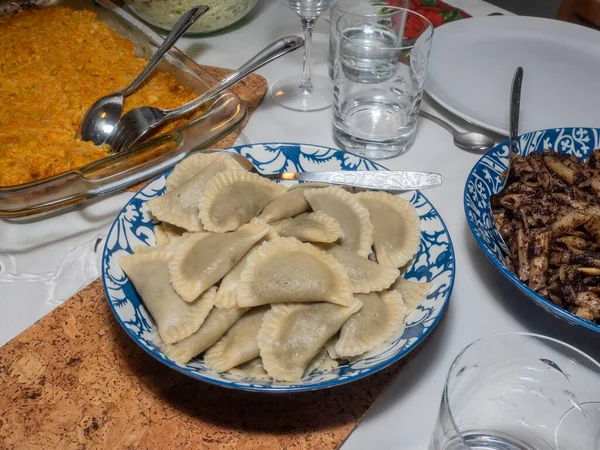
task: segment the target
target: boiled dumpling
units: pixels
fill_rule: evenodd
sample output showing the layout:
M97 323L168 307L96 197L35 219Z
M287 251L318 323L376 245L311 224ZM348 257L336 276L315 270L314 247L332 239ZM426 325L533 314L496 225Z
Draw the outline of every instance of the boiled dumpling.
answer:
M161 225L164 233L170 242L171 242L184 235L190 234L186 229L167 223L162 223Z
M335 346L339 338L339 333L330 338L325 344L325 347L327 351L329 356L334 360L343 359L340 355L338 355L336 349L335 351Z
M176 362L181 364L185 364L211 346L221 338L234 323L249 310L244 308L236 309L222 309L214 307L210 312L204 322L196 332L179 342L169 345L159 342L158 345L161 350L167 357Z
M265 313L269 310L269 306L254 308L249 311L243 316L227 331L225 335L205 352L204 359L206 366L220 373L228 370L241 364L251 360L259 356L259 350L256 339L259 330L262 324Z
M268 223L296 216L309 210L310 206L304 196L304 190L320 187L318 184L310 183L303 183L291 187L288 192L276 198L269 203L265 207L258 217L264 220Z
M163 247L175 241L179 238L190 233L187 230L167 223L162 223L154 226L154 231L156 247Z
M364 294L357 294L356 298L362 302L362 308L345 322L341 329L339 338L335 347L336 354L343 357L351 357L360 355L371 350L392 337L396 331L403 327L403 323L406 307L400 294L395 291Z
M215 305L220 308L233 308L237 307L237 297L239 284L241 273L247 262L248 258L258 246L262 245L262 241L253 246L247 253L223 278L218 289L215 301Z
M362 256L367 257L371 252L371 247L373 243L373 226L371 223L368 210L350 193L338 187L333 186L327 188L306 190L304 194L308 202L314 211L321 211L332 217L340 224L342 231L342 236L339 242L342 247L355 252Z
M201 171L210 165L218 161L222 164L223 170L234 169L238 169L242 170L245 169L226 153L222 151L206 152L206 151L193 154L187 157L177 164L167 178L165 182L167 193L181 186Z
M328 351L326 349L326 354L324 359L319 368L318 367L318 371L323 372L325 372L330 371L339 367L339 362L331 357Z
M383 266L379 264L361 256L354 252L345 249L337 245L333 244L331 245L324 245L319 247L326 251L337 259L344 267L349 276L353 292L358 293L365 293L384 290L388 288L400 275L400 271L394 268Z
M140 253L152 251L158 249L172 251L174 244L183 238L189 236L191 233L185 230L166 223L162 223L154 226L155 246L139 245L133 247L133 253Z
M304 376L307 376L318 371L324 362L327 355L327 351L324 346L309 363L305 370Z
M216 283L235 266L257 241L267 234L269 227L265 224L254 223L244 225L237 231L223 234L203 233L194 234L177 242L174 247L174 254L168 266L171 277L171 282L174 288L185 301L192 301L205 290L211 287Z
M271 303L290 302L328 302L344 305L353 303L352 292L349 279L342 265L333 257L309 244L303 243L293 238L280 238L272 242L266 242L249 256L247 263L241 274L237 301L239 307L248 307Z
M278 380L292 382L300 380L303 376L309 363L321 350L326 342L338 331L345 321L361 307L360 302L353 300L350 306L341 306L328 303L300 304L282 304L272 305L271 310L265 314L262 326L258 334L257 340L264 366L269 375Z
M203 229L202 223L199 217L199 200L203 193L208 182L219 173L228 170L237 169L244 173L248 173L240 169L239 165L227 156L223 156L206 166L177 188L169 191L163 195L152 199L148 201L148 206L153 215L158 219L185 229L191 231L199 231Z
M399 268L406 264L417 252L419 248L421 233L419 217L415 208L409 201L384 192L362 192L355 195L361 204L368 209L374 228L374 235L373 240L377 261L383 265Z
M137 245L132 248L134 254L137 254L148 253L156 251L158 247L153 246L141 245Z
M244 378L251 378L259 380L271 380L271 378L265 370L260 357L257 358L230 369L228 372L229 374L237 376Z
M215 300L215 306L223 308L230 308L237 307L237 300L239 284L242 270L246 265L248 259L251 254L266 241L273 241L279 237L274 231L270 231L265 237L254 245L248 252L235 266L235 267L224 276L219 286Z
M124 256L119 259L120 266L130 279L156 323L160 337L167 345L183 340L198 330L213 307L216 293L216 289L210 289L188 302L184 301L173 288L170 281L168 262L172 255L171 252L158 249L154 251Z
M169 244L170 240L170 238L166 231L165 227L162 225L155 225L154 227L154 231L156 247L163 246Z
M423 283L410 281L400 276L390 288L395 290L401 294L406 305L406 310L405 314L408 315L414 311L425 299L431 290L432 284L425 282Z
M285 193L287 189L282 185L268 180L257 174L238 170L220 172L209 181L199 203L199 216L206 230L219 233L234 230L258 215L267 204L275 198Z
M271 225L279 235L286 237L293 237L305 242L330 243L334 242L341 237L342 230L338 222L326 214L320 211L312 213L300 215L296 217L274 222Z

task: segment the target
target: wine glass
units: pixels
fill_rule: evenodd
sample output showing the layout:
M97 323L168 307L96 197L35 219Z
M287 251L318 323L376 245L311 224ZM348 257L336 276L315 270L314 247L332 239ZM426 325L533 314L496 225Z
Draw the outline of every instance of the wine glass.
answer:
M293 110L304 111L314 111L327 108L332 105L333 83L329 78L317 75L311 75L311 62L312 30L319 16L338 0L283 0L299 16L303 29L305 42L304 47L304 58L302 75L290 76L282 79L272 85L270 92L275 103Z

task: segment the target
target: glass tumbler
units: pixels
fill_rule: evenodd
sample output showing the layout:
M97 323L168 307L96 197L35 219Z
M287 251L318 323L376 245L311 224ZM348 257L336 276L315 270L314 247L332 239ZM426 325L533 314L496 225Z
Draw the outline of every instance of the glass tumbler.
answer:
M333 80L336 39L336 28L337 22L341 15L348 13L369 13L376 2L376 0L338 0L330 10L329 25L330 23L329 52L329 75ZM393 0L393 6L404 8L409 8L410 4L410 0ZM380 10L381 12L385 11L386 5L381 5Z
M408 150L414 141L419 110L422 97L433 32L433 26L426 18L405 8L389 7L384 8L378 7L361 8L362 13L345 13L338 19L336 27L336 49L334 67L333 137L340 148L368 158L379 159L394 157Z
M554 339L537 335L516 333L493 335L473 342L458 355L449 371L443 393L439 417L430 445L430 450L571 450L600 449L600 365L590 357L573 347Z

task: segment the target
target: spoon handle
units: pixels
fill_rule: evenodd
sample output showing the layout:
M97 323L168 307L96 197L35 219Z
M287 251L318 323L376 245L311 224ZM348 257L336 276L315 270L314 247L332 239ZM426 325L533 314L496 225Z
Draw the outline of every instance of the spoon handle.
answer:
M443 181L443 177L437 173L406 171L333 171L331 172L285 172L273 174L260 174L261 176L275 180L298 180L316 182L362 188L366 189L399 191L431 188L441 185Z
M169 110L165 110L165 120L171 120L186 115L207 101L213 98L254 71L277 58L297 49L304 45L304 40L298 36L291 35L277 40L268 46L244 64L238 69L199 97L192 101L178 108Z
M420 115L425 118L432 121L437 124L441 126L454 135L457 131L455 128L445 121L440 118L420 109L419 114Z
M181 36L203 15L209 10L208 6L192 7L182 14L148 63L132 83L121 92L125 96L136 90L139 86L152 71L159 62Z

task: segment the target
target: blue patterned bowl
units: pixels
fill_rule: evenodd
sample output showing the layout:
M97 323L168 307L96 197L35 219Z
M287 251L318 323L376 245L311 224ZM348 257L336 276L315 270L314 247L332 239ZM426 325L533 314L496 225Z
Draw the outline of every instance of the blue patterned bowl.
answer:
M452 290L455 274L455 256L448 230L438 213L425 196L418 192L413 193L408 197L415 206L421 219L422 237L419 251L413 263L404 276L411 280L433 283L433 287L426 300L409 316L404 333L392 342L372 351L365 357L326 373L316 373L296 383L274 383L217 373L205 367L201 359L195 359L184 365L175 363L162 354L151 340L156 326L131 284L117 263L119 257L132 252L132 248L137 245L154 245L153 225L145 205L146 201L164 193L167 172L152 181L130 200L117 217L108 234L102 262L102 274L105 292L110 306L116 318L127 333L138 345L155 358L170 367L194 378L222 386L245 390L272 392L306 391L336 386L368 376L399 360L417 347L435 327L445 310ZM351 154L330 148L312 145L285 143L269 143L235 147L234 150L249 158L261 172L337 170L386 170L383 166Z
M600 335L600 326L580 318L556 305L532 290L508 269L503 253L494 238L493 230L494 224L490 207L490 197L499 190L502 183L500 175L507 167L509 151L508 140L493 148L478 161L468 176L464 192L464 209L470 229L477 242L489 259L508 279L537 304L550 313L576 327L588 330ZM540 152L546 149L573 155L585 160L595 148L600 148L600 128L564 128L537 131L519 135L519 154L524 156L533 152Z

